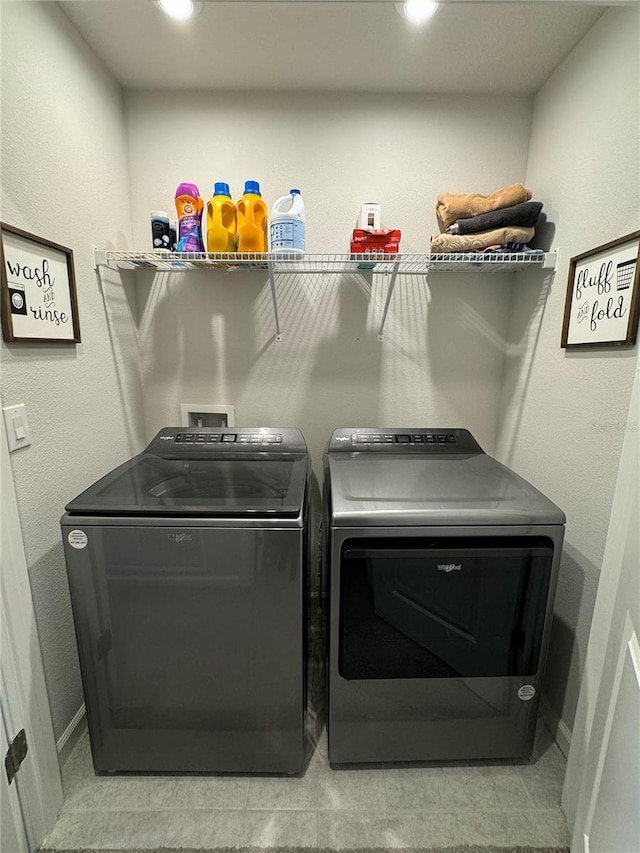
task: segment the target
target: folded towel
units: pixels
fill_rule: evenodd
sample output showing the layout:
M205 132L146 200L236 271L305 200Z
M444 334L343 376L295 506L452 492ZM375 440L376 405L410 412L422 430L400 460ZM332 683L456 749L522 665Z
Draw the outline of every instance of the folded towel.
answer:
M455 222L447 229L447 233L456 234L471 234L506 226L534 227L536 224L543 206L541 202L529 201L492 211L468 218L460 219Z
M514 227L504 227L474 234L464 235L457 235L442 233L431 237L431 254L458 252L468 252L481 250L493 245L506 245L510 243L527 244L533 237L536 230L532 227L528 228Z
M473 216L531 200L532 192L521 184L517 183L499 190L487 196L475 193L458 195L449 193L445 193L439 196L436 205L436 214L439 220L447 227L459 219Z

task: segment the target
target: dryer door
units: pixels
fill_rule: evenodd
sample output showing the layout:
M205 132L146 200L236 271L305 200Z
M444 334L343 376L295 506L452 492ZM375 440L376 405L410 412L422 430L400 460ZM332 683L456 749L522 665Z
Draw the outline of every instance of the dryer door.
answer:
M343 544L340 577L341 596L339 670L345 679L484 677L534 675L538 670L554 544L544 537L508 537L474 538L350 539Z

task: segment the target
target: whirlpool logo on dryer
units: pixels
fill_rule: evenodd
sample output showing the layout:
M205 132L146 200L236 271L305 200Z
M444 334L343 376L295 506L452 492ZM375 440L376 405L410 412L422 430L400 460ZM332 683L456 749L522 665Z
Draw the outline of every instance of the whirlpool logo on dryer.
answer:
M167 539L172 542L179 543L187 541L192 541L193 537L192 533L167 533Z
M437 570L448 573L456 571L462 571L462 564L448 563L450 564L437 564Z

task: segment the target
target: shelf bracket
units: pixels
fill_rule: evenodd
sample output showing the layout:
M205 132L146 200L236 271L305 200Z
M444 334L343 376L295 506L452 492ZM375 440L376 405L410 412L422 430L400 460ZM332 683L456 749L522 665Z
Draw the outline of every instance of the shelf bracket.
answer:
M275 265L273 261L268 262L269 280L271 291L276 329L276 333L275 340L279 343L282 339L282 335L280 329L275 281Z
M92 245L93 255L93 261L94 269L97 270L101 266L106 266L107 264L106 256L107 254L105 250L98 249L95 245Z
M379 332L377 337L378 342L382 342L384 338L383 332L391 299L394 289L396 280L399 270L399 261L395 261L388 288Z
M559 249L555 249L545 253L543 264L543 269L552 269L554 273L557 271L559 256Z

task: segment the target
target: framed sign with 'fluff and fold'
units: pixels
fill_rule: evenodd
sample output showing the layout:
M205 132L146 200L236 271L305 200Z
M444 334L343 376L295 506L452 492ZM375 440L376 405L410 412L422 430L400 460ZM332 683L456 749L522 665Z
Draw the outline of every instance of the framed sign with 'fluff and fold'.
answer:
M572 258L570 262L561 344L563 348L634 345L636 340L640 307L640 231L637 231Z

